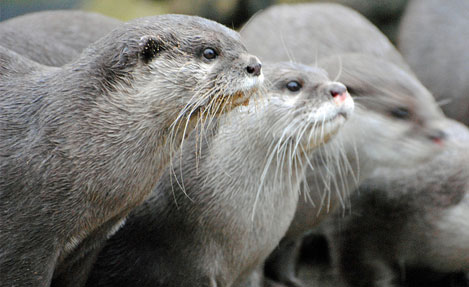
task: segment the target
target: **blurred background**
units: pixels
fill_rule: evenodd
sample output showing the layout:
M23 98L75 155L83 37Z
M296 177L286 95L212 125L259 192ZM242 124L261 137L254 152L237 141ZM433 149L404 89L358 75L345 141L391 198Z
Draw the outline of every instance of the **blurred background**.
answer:
M79 9L97 12L123 20L129 20L134 18L157 14L174 13L197 15L217 21L235 29L239 28L256 12L273 4L280 3L311 2L334 2L344 4L357 10L364 15L377 26L395 43L396 26L408 0L332 0L326 1L312 0L308 1L290 0L0 0L0 21L19 15L35 11L57 9Z

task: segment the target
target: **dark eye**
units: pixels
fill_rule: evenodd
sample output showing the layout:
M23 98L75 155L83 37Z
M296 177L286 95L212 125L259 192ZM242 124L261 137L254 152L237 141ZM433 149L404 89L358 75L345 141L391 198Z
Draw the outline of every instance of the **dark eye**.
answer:
M216 58L217 56L217 55L216 51L212 48L205 48L203 52L203 55L206 59L211 60Z
M410 112L407 108L399 107L397 108L395 108L390 111L391 115L396 118L401 119L406 119L410 118Z
M289 91L294 92L299 91L302 87L300 83L296 81L291 81L287 83L286 86Z

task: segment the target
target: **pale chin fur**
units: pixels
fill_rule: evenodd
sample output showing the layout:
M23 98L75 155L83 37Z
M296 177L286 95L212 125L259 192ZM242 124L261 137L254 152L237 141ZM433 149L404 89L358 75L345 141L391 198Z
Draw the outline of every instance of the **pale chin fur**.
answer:
M249 90L255 87L258 87L264 83L264 75L262 71L261 70L261 74L257 77L246 77L244 81L240 88L240 90Z
M333 102L326 102L317 109L310 112L307 116L307 121L322 123L319 125L315 125L314 131L309 138L303 138L305 147L307 150L315 148L321 143L328 142L331 137L335 135L353 113L355 106L352 97L348 96L344 102L339 106Z
M414 131L408 122L397 120L392 120L388 117L371 111L356 107L355 111L339 135L346 141L352 139L355 141L358 149L359 160L370 161L383 166L392 167L404 167L413 165L417 162L423 162L443 149L423 135L417 135L418 131Z
M334 120L339 117L344 118L342 117L348 118L353 112L355 108L354 102L352 97L348 96L344 102L339 106L333 102L329 102L325 103L320 107L316 110L309 114L308 119L314 121L320 120L325 122Z
M311 123L310 128L304 132L302 139L303 148L307 149L314 148L336 133L352 114L354 109L354 103L353 98L349 97L339 106L332 101L324 102L319 108L313 109L308 113L301 116L305 122ZM298 108L298 97L282 97L263 95L259 95L251 99L249 105L245 106L241 106L237 108L237 112L244 113L255 114L260 113L261 109L276 107L283 110L282 113L286 113L288 109L293 111ZM289 132L284 130L288 123L285 123L279 131L273 130L271 131L279 137L288 136ZM292 133L295 133L295 127L292 127Z

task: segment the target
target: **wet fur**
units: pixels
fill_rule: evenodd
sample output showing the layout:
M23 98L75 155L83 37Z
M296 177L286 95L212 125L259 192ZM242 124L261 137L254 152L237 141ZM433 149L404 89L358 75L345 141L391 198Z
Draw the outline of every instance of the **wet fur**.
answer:
M0 92L1 96L0 145L0 231L0 286L49 286L53 276L55 285L79 286L85 282L87 270L100 245L122 222L131 209L140 204L154 187L165 166L170 162L171 154L181 143L184 136L203 118L209 119L231 105L216 101L220 96L232 94L237 91L249 92L257 84L244 71L252 59L240 42L237 33L218 24L198 17L168 15L138 19L122 25L86 49L76 60L59 68L45 67L0 46ZM201 51L207 45L220 50L220 56L214 64L199 58Z

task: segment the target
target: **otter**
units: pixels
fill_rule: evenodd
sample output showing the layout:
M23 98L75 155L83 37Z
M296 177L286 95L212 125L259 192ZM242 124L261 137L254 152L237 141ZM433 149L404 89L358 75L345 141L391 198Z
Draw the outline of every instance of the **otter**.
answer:
M287 229L294 214L298 198L299 184L308 163L306 159L321 143L330 139L350 115L354 105L343 84L330 81L323 70L292 63L268 63L263 66L266 79L270 84L265 95L219 119L217 131L213 137L208 138L198 150L192 142L188 147L184 146L180 156L175 157L174 170L168 169L158 184L150 198L132 212L125 225L107 243L91 272L86 286L244 286L256 278L256 272L266 257L275 247ZM197 141L198 133L192 135L191 141Z
M217 115L246 102L262 83L263 77L259 60L247 52L236 32L219 24L199 17L178 15L164 15L139 19L121 25L87 48L73 61L59 68L41 65L0 46L0 175L0 280L0 286L49 286L53 277L57 286L80 286L86 278L86 274L101 243L121 225L127 214L148 196L184 138L190 131Z
M90 44L98 40L115 28L124 22L101 14L76 10L55 10L53 11L44 11L27 14L0 22L0 39L2 39L0 45L28 58L38 63L50 66L61 66L73 60Z
M431 97L430 93L413 77L398 67L384 60L361 54L343 54L339 60L334 57L320 60L318 64L332 75L340 73L338 80L345 84L356 103L355 112L345 126L333 140L314 153L310 161L315 164L315 170L307 171L305 182L301 190L303 197L299 202L295 216L290 227L280 245L267 261L266 268L267 276L290 286L303 286L295 276L296 257L303 235L310 231L334 211L351 206L348 197L362 181L372 174L377 167L382 166L397 168L417 165L424 162L440 152L444 143L444 134L445 124L443 116ZM344 151L335 157L333 150L339 148Z
M467 50L469 35L468 27L469 23L469 2L464 0L450 0L446 1L436 0L425 1L421 0L411 0L408 5L401 22L398 40L398 46L404 57L424 85L433 93L437 100L443 103L442 108L446 115L459 121L469 126L469 86L468 82L469 76L468 64L469 60L469 54Z
M327 70L329 74L345 84L357 103L356 111L347 125L337 138L317 151L311 161L316 163L314 171L308 171L295 217L286 236L266 263L266 273L270 278L290 286L304 286L296 277L296 255L304 233L310 230L338 207L348 207L348 196L377 166L398 166L415 165L428 159L441 150L441 146L444 142L444 117L429 92L418 81L393 45L389 41L377 28L353 10L336 4L300 4L296 5L276 5L256 15L241 31L243 40L250 51L256 51L262 60L291 60L303 63L313 63ZM274 24L278 28L274 32L268 28ZM331 153L339 147L344 153Z
M417 270L429 270L442 274L452 272L469 273L469 224L467 220L469 213L469 151L467 147L469 143L469 129L460 123L452 120L446 130L454 143L446 146L444 151L425 164L417 167L397 169L380 168L359 187L359 191L352 196L353 212L327 225L334 262L343 278L349 286L401 286L407 282ZM435 286L435 282L427 282L431 278L426 278L427 283L418 286Z

